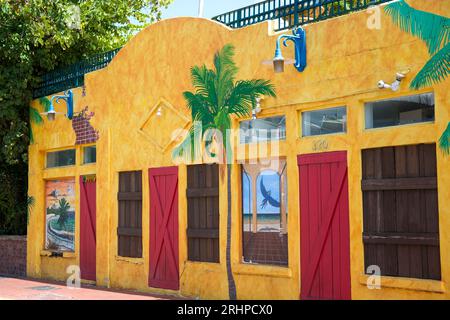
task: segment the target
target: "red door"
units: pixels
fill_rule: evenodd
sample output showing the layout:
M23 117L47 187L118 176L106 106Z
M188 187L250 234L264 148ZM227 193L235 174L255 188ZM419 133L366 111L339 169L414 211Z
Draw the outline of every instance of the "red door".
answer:
M159 288L177 290L179 289L178 225L178 171L177 167L170 167L166 168L149 169L150 198L150 259L149 286Z
M301 257L301 299L351 299L350 276L349 227L347 164L347 156L345 151L318 154L300 155L298 160L300 179Z
M80 177L80 260L81 278L87 280L96 281L96 184L95 179L88 179L84 177Z

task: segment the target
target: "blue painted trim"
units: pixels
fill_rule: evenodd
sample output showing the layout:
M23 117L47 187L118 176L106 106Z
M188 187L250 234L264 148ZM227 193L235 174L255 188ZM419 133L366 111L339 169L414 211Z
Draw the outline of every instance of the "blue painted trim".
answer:
M277 40L274 60L283 60L281 49L281 40L283 40L283 44L286 48L288 46L287 41L293 41L295 48L295 67L299 72L303 72L307 65L306 37L306 34L303 28L299 27L293 30L293 35L280 35Z
M55 111L53 103L54 102L58 104L60 103L60 99L66 101L67 109L67 113L66 115L69 120L72 120L73 116L74 102L74 96L72 90L67 90L64 95L59 95L53 96L50 100L50 107L48 113L55 113Z

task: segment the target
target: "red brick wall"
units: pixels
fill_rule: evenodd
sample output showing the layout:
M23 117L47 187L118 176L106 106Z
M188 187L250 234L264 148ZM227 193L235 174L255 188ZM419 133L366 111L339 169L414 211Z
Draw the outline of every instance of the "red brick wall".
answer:
M27 243L26 236L0 236L0 275L21 276L26 276L26 251Z
M95 114L92 112L88 112L87 106L83 111L73 117L72 122L72 127L75 132L76 136L76 140L75 145L94 143L98 140L98 132L92 126L89 121Z

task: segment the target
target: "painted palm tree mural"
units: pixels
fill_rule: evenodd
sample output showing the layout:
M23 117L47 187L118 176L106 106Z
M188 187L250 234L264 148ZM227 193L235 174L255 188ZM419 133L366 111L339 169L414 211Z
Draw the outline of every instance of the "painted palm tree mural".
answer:
M66 180L54 180L46 182L46 249L56 251L74 251L75 214L73 203L75 203L75 179L68 179Z
M30 106L29 109L29 140L31 144L34 143L34 138L32 128L32 124L38 125L42 125L43 121L43 119L38 109L35 108ZM50 102L48 98L44 97L39 99L41 106L43 106L45 112L48 111L49 105L50 107Z
M182 158L189 163L199 160L201 146L195 142L195 136L207 134L208 129L216 129L223 138L219 139L215 134L215 141L221 141L219 149L215 151L214 156L225 155L219 159L226 158L227 164L228 213L227 218L227 250L226 255L227 273L229 285L229 299L236 299L236 292L234 280L231 270L230 243L231 245L231 188L230 183L231 175L232 152L230 146L229 129L231 129L232 118L239 118L251 115L252 109L256 107L256 99L262 96L270 96L275 97L275 88L269 81L261 79L245 80L236 80L238 69L234 61L234 47L229 43L214 55L214 68L210 69L205 65L191 67L191 77L195 92L188 91L183 94L191 113L193 124L190 133L182 143L173 150L173 158ZM208 146L213 145L209 141Z
M404 31L423 40L426 44L431 58L423 67L412 81L410 87L415 90L433 85L443 81L447 78L450 72L450 18L415 9L408 5L404 0L401 0L390 4L385 7L385 11L392 19L394 23ZM440 148L446 155L450 155L450 123L444 132L439 141Z

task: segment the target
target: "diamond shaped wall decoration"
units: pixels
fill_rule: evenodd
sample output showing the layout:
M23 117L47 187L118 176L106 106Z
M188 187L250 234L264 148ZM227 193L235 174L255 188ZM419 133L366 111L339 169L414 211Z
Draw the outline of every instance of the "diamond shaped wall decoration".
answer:
M182 132L176 132L177 129L186 129L191 120L188 117L168 103L165 99L161 98L155 106L151 110L140 127L139 131L151 142L162 151L165 152L168 148L171 145L180 138Z

